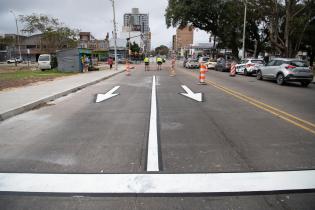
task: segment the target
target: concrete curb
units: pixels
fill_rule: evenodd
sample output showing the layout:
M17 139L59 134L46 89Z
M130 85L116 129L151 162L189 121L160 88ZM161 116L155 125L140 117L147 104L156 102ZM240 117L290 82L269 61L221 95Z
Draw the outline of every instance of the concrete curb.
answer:
M125 71L126 70L120 70L112 74L106 76L100 79L87 83L71 89L49 96L46 97L30 103L14 109L8 111L0 114L0 121L3 121L9 118L23 113L33 109L44 103L48 102L75 92L79 90L83 89L87 87L95 84L112 77Z

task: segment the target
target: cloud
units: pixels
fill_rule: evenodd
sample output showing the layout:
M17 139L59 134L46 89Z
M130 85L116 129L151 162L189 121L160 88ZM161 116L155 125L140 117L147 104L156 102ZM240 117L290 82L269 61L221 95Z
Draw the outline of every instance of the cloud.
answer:
M77 28L83 31L89 31L97 38L104 38L107 32L111 33L113 30L113 26L112 22L113 18L113 13L111 3L109 0L57 0L53 1L49 0L29 0L21 2L20 0L0 0L0 20L0 33L15 33L16 31L14 19L13 15L9 12L11 8L18 15L28 15L33 13L42 14L46 14L58 18L69 27ZM171 28L167 29L164 16L168 1L166 0L116 0L116 19L118 27L118 32L121 31L123 24L123 13L131 13L131 8L139 8L140 12L149 14L150 27L152 34L152 48L153 48L162 44L169 46L172 41L172 35L175 34L175 29ZM206 42L208 38L206 34L201 32L195 32L195 41L202 42Z

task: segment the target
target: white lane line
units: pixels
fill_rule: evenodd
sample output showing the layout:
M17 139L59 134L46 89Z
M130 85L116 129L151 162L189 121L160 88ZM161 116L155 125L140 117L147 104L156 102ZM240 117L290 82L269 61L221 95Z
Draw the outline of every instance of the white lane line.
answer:
M107 193L105 194L136 193L140 194L153 193L159 194L168 193L178 194L185 193L231 193L254 192L288 191L303 190L315 190L315 170L308 170L306 171L292 171L270 172L234 173L207 173L185 174L38 174L16 173L0 173L0 192L40 193Z
M155 76L153 76L152 83L151 103L150 122L149 132L148 143L147 163L147 171L159 171L159 165L158 146L157 127L157 109L156 90L156 80Z

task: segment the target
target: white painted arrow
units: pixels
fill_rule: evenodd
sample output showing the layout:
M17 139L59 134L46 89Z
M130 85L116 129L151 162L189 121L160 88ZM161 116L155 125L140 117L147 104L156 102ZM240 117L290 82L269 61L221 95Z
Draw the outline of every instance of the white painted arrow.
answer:
M202 102L202 93L195 93L188 88L187 86L183 85L180 86L187 92L185 93L180 93L180 94L192 99L198 101L198 102Z
M105 94L97 94L96 103L98 103L106 100L115 96L119 95L119 93L115 94L113 94L119 87L120 89L120 86L116 86L113 88Z

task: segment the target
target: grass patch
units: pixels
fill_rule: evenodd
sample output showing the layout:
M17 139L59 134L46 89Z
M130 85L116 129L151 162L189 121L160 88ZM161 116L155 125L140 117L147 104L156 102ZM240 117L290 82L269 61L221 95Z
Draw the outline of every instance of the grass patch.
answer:
M56 69L52 69L54 70L48 70L44 71L38 70L33 71L31 70L23 70L7 72L0 72L0 91L4 89L17 87L21 87L29 84L38 82L43 81L50 81L54 79L59 77L68 76L76 74L76 73L61 72Z
M25 70L21 71L7 72L0 73L0 81L7 80L18 80L29 79L54 78L58 77L72 75L76 73L71 73L61 72L56 69L52 69L54 70L49 70L43 71L39 70L33 71L29 71Z

